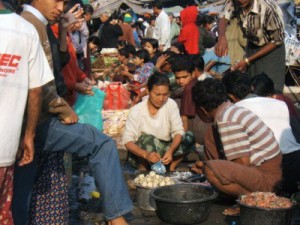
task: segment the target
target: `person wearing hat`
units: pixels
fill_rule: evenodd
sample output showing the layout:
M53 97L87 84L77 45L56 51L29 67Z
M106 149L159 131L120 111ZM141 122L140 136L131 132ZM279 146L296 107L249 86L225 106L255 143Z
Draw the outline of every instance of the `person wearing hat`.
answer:
M118 19L118 23L121 28L123 32L123 35L119 37L119 40L127 41L130 44L134 46L136 46L135 44L133 32L133 28L128 24L132 22L132 16L128 13L127 13L123 16L125 17L121 17Z

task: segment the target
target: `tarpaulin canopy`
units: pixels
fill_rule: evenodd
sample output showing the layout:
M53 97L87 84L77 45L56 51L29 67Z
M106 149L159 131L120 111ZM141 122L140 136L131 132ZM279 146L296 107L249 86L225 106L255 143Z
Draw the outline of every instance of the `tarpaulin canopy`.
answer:
M95 11L93 17L98 17L101 13L102 12L107 11L111 11L118 10L122 4L126 4L129 7L135 12L139 14L141 14L147 12L152 12L152 9L150 9L147 7L153 0L107 0L99 0L92 3L95 9Z

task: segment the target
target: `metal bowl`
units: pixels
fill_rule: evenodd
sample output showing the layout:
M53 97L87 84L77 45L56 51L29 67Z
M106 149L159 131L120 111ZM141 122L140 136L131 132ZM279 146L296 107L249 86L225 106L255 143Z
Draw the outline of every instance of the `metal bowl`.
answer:
M182 225L188 225L200 223L208 219L208 218L213 200L217 197L217 193L212 190L200 185L188 184L176 184L169 186L159 187L155 189L150 192L150 197L155 200L156 213L159 218L163 221L168 223Z

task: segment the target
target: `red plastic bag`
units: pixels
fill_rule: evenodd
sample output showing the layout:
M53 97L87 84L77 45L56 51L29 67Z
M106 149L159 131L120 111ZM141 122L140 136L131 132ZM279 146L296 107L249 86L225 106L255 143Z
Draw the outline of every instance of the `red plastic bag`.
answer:
M118 110L131 108L130 107L131 102L130 97L130 92L125 89L121 83L117 82L112 82L114 83L109 84L107 88L106 89L106 95L103 106L104 110Z

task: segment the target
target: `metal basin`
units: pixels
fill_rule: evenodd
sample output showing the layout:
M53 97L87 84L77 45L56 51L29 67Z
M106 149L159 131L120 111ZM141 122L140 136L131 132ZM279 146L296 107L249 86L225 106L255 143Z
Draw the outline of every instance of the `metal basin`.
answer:
M212 190L205 187L199 185L187 184L178 184L169 186L159 187L150 192L150 196L155 200L156 213L159 218L163 221L172 224L184 225L188 225L195 224L203 222L208 219L208 218L213 200L217 197L217 193Z
M136 185L137 189L137 206L142 209L145 210L151 211L155 211L155 208L153 206L155 205L154 200L150 198L150 193L153 189L148 188L140 186L141 185Z

